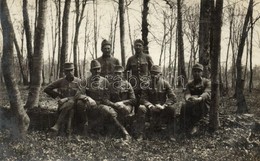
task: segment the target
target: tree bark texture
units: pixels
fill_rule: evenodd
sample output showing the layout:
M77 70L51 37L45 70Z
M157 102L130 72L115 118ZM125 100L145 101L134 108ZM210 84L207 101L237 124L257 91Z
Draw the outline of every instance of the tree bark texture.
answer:
M33 54L32 39L32 33L30 25L28 10L27 5L28 5L28 1L27 0L23 0L23 20L25 32L26 39L27 51L27 55L29 71L30 79L31 82L32 72L32 58Z
M186 85L187 79L185 67L184 52L184 50L183 36L182 19L182 0L177 0L177 24L178 40L178 76L182 76L184 78L184 82ZM181 81L179 79L178 86L182 85L181 84Z
M223 4L223 0L216 0L216 5L212 11L212 38L213 42L212 46L211 61L211 98L210 117L210 127L214 132L218 128L220 124L219 121L219 99L220 95L219 84L220 86L219 79L219 70L220 66L219 65L219 61L221 50L221 36L222 16Z
M64 68L64 66L63 68L65 62L67 62L68 52L68 34L69 30L68 32L69 24L69 18L70 8L71 0L65 0L65 4L64 9L62 23L62 40L60 60L60 69L59 76L60 78L63 77L64 73L63 75Z
M144 42L144 53L149 54L149 50L148 45L149 44L148 39L148 35L149 31L148 27L149 23L148 25L148 20L147 18L149 13L149 9L148 5L150 1L151 0L143 0L143 4L142 19L142 39Z
M39 1L39 13L37 21L37 26L35 32L34 48L33 63L33 67L31 84L28 95L27 101L25 107L26 108L30 109L31 108L38 107L39 101L39 95L41 87L42 79L43 59L43 52L44 44L45 32L46 14L47 4L48 0L43 0Z
M5 82L6 88L8 93L10 104L11 109L13 117L14 125L12 129L11 127L12 133L12 135L19 137L24 137L26 133L29 126L30 120L27 114L22 105L22 101L21 97L20 92L17 85L14 74L14 66L13 62L14 54L13 48L14 38L14 31L9 11L6 0L1 0L0 3L0 12L1 24L3 31L3 47L2 66L2 70Z
M201 0L200 18L199 29L199 63L200 63L204 66L203 75L204 77L209 78L210 70L209 72L210 60L210 27L211 23L210 14L211 13L210 11L212 0Z
M121 56L122 66L125 66L125 1L123 0L119 0L119 16L120 32L120 40L121 52Z
M243 113L248 112L248 108L247 105L243 91L242 86L243 85L242 78L242 58L244 49L245 41L248 35L248 31L247 30L251 14L252 14L253 4L253 0L250 0L246 16L244 22L241 38L240 36L240 42L239 44L237 57L236 64L237 73L236 86L236 90L237 108L237 112L239 113Z

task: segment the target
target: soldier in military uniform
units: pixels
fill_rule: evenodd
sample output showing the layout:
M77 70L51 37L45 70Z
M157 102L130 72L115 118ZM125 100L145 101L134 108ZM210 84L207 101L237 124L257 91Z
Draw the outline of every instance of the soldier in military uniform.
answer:
M187 83L186 88L186 90L184 96L185 102L182 106L181 111L181 120L180 118L181 127L185 130L189 130L189 133L192 135L198 132L198 127L197 125L201 119L206 117L208 113L209 107L210 109L211 89L211 84L210 80L207 79L202 77L203 67L201 64L197 63L192 67L193 80Z
M103 53L101 57L97 58L97 59L101 65L101 71L100 75L103 77L105 77L110 81L111 78L112 80L114 69L114 68L116 65L120 65L119 60L111 55L111 43L109 41L105 40L103 40L101 44L101 50Z
M151 129L156 129L161 128L161 122L166 121L167 127L168 137L173 137L174 135L174 128L175 128L174 124L176 123L175 118L175 112L174 103L176 103L176 97L174 93L171 88L170 84L165 80L162 77L161 67L157 65L153 65L151 68L151 79L148 87L144 90L143 89L141 100L140 102L141 104L139 108L141 109L139 113L137 114L142 115L141 117L147 116L148 111L149 113L151 118L150 119L150 125ZM143 123L143 128L144 126L145 120L141 123Z
M116 106L111 107L109 103L109 83L107 79L101 76L100 75L101 70L101 66L99 62L96 60L92 60L91 65L91 71L92 75L81 83L81 87L85 87L86 91L86 96L81 95L78 99L77 104L77 108L84 109L85 112L87 116L86 119L91 118L89 120L85 120L86 124L85 124L89 129L93 128L96 123L94 122L97 120L99 124L101 119L102 126L104 125L106 121L110 120L121 130L123 134L125 139L129 139L129 135L127 131L124 127L118 120L117 115L118 115L116 111L113 107L120 107L116 104L112 104ZM94 100L97 105L98 106L89 106L88 101L89 103L89 98L84 97L88 96Z
M137 39L134 43L135 55L131 56L128 60L126 66L125 73L126 71L126 77L132 86L133 87L136 98L137 98L135 108L135 113L138 113L140 103L140 99L142 91L148 84L150 77L150 70L153 64L152 58L147 54L146 55L143 51L144 47L144 43L141 39ZM137 117L134 124L135 128L134 128L136 132L134 133L139 133L139 131L142 127L142 123L145 118L139 117Z
M59 98L58 105L59 116L55 124L51 129L53 131L58 132L60 128L62 123L64 122L67 115L70 115L67 127L67 131L70 136L71 130L71 120L74 114L74 112L73 108L75 104L75 96L79 91L79 84L82 80L74 76L74 67L73 63L64 63L64 71L65 77L58 80L54 82L47 86L44 90L44 92L53 98Z

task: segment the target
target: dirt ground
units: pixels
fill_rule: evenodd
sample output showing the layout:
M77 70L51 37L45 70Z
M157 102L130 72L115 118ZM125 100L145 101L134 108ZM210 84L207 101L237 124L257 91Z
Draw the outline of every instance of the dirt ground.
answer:
M197 136L188 137L181 133L177 133L175 141L167 139L163 131L150 133L148 137L142 141L133 140L126 142L119 138L109 135L100 135L98 134L84 135L73 134L69 140L66 136L60 136L54 137L46 130L38 130L30 129L24 140L15 140L10 138L10 132L5 129L1 129L0 134L0 160L67 160L101 160L105 161L110 160L194 160L243 160L260 160L260 90L255 90L250 94L245 91L247 103L250 109L249 113L240 115L235 113L236 107L236 101L231 97L226 96L221 98L220 115L220 119L221 125L218 131L210 134L205 126ZM56 107L56 102L50 98L43 94L41 97L41 107ZM0 106L4 107L8 107L8 101L5 93L1 89L1 95ZM26 88L21 88L23 99L26 100ZM179 101L183 100L181 91L177 91Z

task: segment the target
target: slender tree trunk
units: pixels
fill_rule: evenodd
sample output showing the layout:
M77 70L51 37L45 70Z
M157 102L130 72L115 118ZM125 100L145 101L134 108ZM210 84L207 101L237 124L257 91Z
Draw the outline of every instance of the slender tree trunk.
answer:
M164 11L164 19L163 23L164 29L163 30L164 34L163 32L163 38L161 46L161 52L159 60L159 66L161 66L162 62L162 57L164 50L165 43L167 34L166 31L166 26L167 28L166 23L166 14Z
M210 57L209 52L210 54L210 18L210 5L212 0L201 0L200 20L199 31L199 63L200 63L204 66L203 75L204 77L209 78L209 73Z
M42 79L43 59L43 53L45 33L46 17L47 6L48 0L43 0L39 1L39 15L37 21L37 26L35 32L35 38L34 43L35 41L34 47L33 64L32 78L27 100L25 107L25 108L29 109L31 108L38 107L39 103L39 96L41 87Z
M97 28L97 0L93 0L93 9L94 23L94 50L95 60L97 57L97 31L98 33Z
M242 58L245 42L246 38L248 34L247 28L249 23L250 17L252 13L253 5L253 0L250 0L247 13L245 19L242 34L241 36L239 45L238 50L236 66L237 72L236 88L236 92L237 106L238 104L237 111L239 113L243 113L248 112L248 109L244 94L243 95L242 85L243 81L242 83Z
M119 0L119 15L120 31L120 38L121 54L121 60L122 66L125 66L125 1L123 0Z
M60 68L59 77L63 77L64 66L63 68L63 66L66 61L69 61L67 60L68 56L68 36L69 18L70 8L71 0L65 0L65 5L63 14L62 27L62 42L61 49L60 64Z
M132 55L134 55L134 47L132 42L133 42L131 34L132 33L131 29L130 20L129 13L129 9L127 5L126 10L127 18L128 26L129 40L130 40L131 48ZM128 0L125 0L127 4L128 4Z
M78 44L78 39L80 26L83 18L83 15L85 8L87 0L84 0L82 3L82 9L80 12L80 4L79 0L75 0L76 15L75 30L75 34L73 46L74 59L73 63L74 61L74 74L77 78L79 73L78 70L78 65L77 60L79 55L77 55L78 51L77 52Z
M149 25L148 22L147 17L149 12L149 8L148 5L150 1L151 0L143 0L143 4L142 19L142 39L144 42L144 53L149 54L148 39L148 35L149 31L148 26Z
M169 72L169 82L171 85L172 81L172 46L173 32L173 26L174 28L173 21L173 9L171 9L171 14L170 18L171 16L170 23L170 32L169 30L170 34L170 41L169 46L170 44L169 49L169 64L168 68Z
M178 37L178 76L183 76L184 80L185 85L187 81L186 71L185 68L184 51L183 35L182 22L182 5L183 1L181 0L177 0L177 15L178 19L177 21ZM178 86L181 86L182 81L179 81L178 84Z
M23 65L23 59L19 46L16 38L14 34L14 42L17 53L18 60L19 62L20 69L23 81L24 86L25 85L28 85L28 81L27 76L25 73L25 71Z
M252 8L252 12L250 20L251 28L250 44L250 59L249 57L250 61L250 71L249 86L249 90L250 94L252 92L253 82L253 71L252 62L252 58L253 50L252 52L253 48L253 35L254 31L253 20L253 10Z
M210 129L214 131L218 128L220 124L219 121L219 99L220 95L219 86L219 69L220 69L219 65L219 61L221 50L221 32L222 20L223 0L216 0L216 5L213 10L212 13L212 38L213 42L212 46L211 63L211 99L210 118Z
M26 133L29 126L30 120L27 114L22 105L22 101L19 89L15 80L14 71L14 66L13 62L14 54L13 48L14 38L14 31L9 11L6 0L1 0L0 3L0 14L1 24L3 32L3 50L2 63L1 65L4 78L7 91L9 98L11 111L12 111L14 123L11 134L14 135L18 135L15 137L24 137Z
M116 18L116 20L114 24L114 29L113 34L114 32L113 36L112 40L113 38L112 45L112 55L114 55L115 47L115 43L117 28L118 18L119 14L119 10L118 9L116 16L115 20Z
M58 3L55 4L58 4L58 8L57 6L58 10L58 55L57 70L57 76L56 74L57 78L58 78L60 74L61 54L61 0L58 0ZM62 71L61 71L62 73L64 72Z
M225 77L226 89L227 94L229 89L228 76L228 65L229 51L231 43L232 33L233 20L232 16L233 18L233 12L230 14L232 14L230 19L229 34L229 39L227 49L226 61L225 70ZM231 68L232 70L232 65Z
M28 10L27 5L28 5L28 1L27 0L23 0L23 20L25 32L26 39L27 51L27 55L29 71L30 79L29 81L31 81L32 73L32 58L33 54L32 39L32 32L30 26Z

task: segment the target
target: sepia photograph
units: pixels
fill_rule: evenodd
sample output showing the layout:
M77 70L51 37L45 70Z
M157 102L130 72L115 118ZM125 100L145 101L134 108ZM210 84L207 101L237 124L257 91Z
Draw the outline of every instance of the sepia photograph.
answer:
M69 161L73 160L114 161L155 161L159 160L190 161L235 161L260 161L260 15L260 0L0 0L0 160L11 161Z

